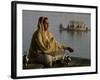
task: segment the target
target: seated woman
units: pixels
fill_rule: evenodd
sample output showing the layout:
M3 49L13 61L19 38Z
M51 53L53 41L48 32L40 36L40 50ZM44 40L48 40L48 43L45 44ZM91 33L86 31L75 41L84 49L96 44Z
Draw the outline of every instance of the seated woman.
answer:
M38 23L37 27L39 28L34 32L34 33L32 37L31 44L29 50L29 56L28 54L29 60L30 62L34 62L41 63L47 66L52 66L52 62L56 60L63 59L64 59L64 50L66 49L70 51L70 52L74 52L72 51L74 50L69 47L66 47L63 45L57 42L52 35L48 30L48 18L46 17L40 17Z

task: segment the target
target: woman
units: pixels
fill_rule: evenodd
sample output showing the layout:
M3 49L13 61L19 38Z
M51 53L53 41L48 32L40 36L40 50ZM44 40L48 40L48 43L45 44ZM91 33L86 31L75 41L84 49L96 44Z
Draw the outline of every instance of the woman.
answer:
M58 60L62 58L64 58L64 49L68 49L70 52L74 52L73 51L70 47L66 47L63 45L57 42L52 35L48 30L48 18L46 17L40 17L38 23L38 28L33 35L29 51L29 59L32 63L34 61L38 63L41 63L47 66L52 66L52 62L56 60Z

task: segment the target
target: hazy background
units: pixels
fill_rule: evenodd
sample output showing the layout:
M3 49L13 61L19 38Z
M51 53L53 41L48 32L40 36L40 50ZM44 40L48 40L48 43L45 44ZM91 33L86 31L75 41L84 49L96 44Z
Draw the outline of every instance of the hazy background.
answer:
M56 40L64 44L71 46L73 49L74 47L74 53L70 55L72 56L86 58L90 59L90 32L66 32L68 31L59 32L59 25L62 24L63 24L63 27L66 27L69 23L70 20L81 21L85 23L88 28L90 28L90 14L77 13L59 12L49 12L35 11L23 10L23 14L22 12L23 16L23 54L25 54L24 52L29 50L29 48L32 36L34 32L37 28L37 26L38 20L40 16L47 16L49 20L49 31L52 32L53 36L57 39Z

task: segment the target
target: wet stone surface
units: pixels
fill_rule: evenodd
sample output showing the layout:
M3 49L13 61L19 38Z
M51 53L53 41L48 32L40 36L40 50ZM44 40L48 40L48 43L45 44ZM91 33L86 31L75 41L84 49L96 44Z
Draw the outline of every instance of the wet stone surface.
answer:
M68 63L67 64L64 60L63 62L59 61L54 62L52 67L48 67L42 64L35 63L27 64L27 66L23 65L23 69L35 69L48 68L54 68L67 67L79 67L86 66L90 66L92 64L89 62L92 62L88 59L79 58L75 57L71 57L71 61Z

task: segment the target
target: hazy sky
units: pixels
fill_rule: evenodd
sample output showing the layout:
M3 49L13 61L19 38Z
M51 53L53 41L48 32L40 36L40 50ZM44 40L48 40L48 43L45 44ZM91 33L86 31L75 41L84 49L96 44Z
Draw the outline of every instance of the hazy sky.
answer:
M37 26L38 20L40 16L47 16L49 20L49 32L50 30L53 34L54 31L59 29L59 24L63 24L63 25L65 28L68 24L70 20L81 21L85 23L87 27L91 28L90 27L90 19L91 21L90 17L91 15L90 14L76 13L69 13L65 12L67 13L63 12L49 12L35 11L23 10L23 14L22 12L23 18L22 17L23 21L23 51L28 51L30 44L31 39L34 32L37 28ZM54 33L54 35L57 35L57 33Z

